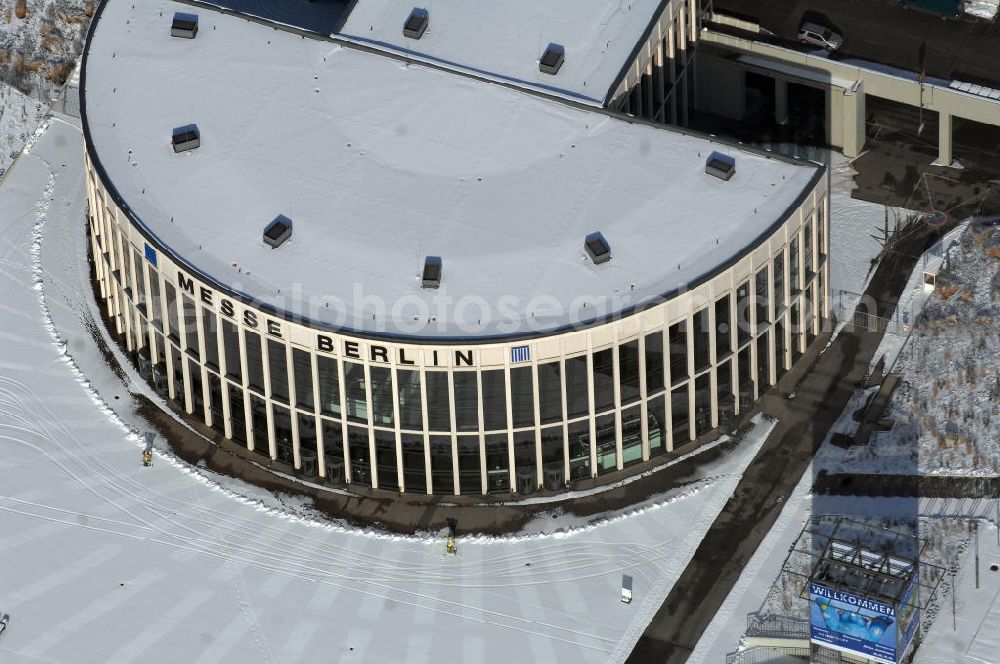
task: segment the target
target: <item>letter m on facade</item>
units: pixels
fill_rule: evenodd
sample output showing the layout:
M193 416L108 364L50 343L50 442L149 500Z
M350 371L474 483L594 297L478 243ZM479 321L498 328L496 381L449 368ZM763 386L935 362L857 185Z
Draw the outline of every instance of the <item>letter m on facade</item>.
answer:
M531 358L529 345L523 345L511 347L511 363L518 363L530 361Z

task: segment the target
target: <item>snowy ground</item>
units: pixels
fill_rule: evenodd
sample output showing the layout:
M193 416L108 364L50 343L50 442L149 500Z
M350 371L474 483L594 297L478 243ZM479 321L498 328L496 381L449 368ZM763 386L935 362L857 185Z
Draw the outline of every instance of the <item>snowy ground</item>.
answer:
M547 536L460 540L458 557L449 557L438 539L389 537L311 521L268 507L278 501L242 484L242 496L220 486L211 475L159 453L153 469L141 467L136 423L121 420L123 394L109 378L86 375L77 368L97 356L85 328L90 311L87 277L79 271L85 201L80 130L59 119L13 167L0 189L0 338L0 610L12 614L11 625L0 640L0 658L5 664L147 662L439 661L500 662L516 653L526 662L622 662L727 499L770 427L762 424L728 459L706 466L704 479L681 493L652 499L644 508L580 528L558 523L561 532ZM622 572L634 576L636 600L628 606L618 600Z

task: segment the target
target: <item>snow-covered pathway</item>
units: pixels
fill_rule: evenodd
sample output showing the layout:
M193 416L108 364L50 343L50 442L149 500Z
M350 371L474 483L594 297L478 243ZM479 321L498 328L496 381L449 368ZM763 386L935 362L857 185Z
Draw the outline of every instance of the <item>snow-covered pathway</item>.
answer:
M0 190L0 611L12 613L11 626L0 639L0 658L5 664L157 662L295 662L310 659L351 662L508 661L514 652L523 661L596 662L623 660L723 505L764 436L752 434L731 457L705 469L707 480L680 494L656 500L636 513L554 536L461 540L459 557L448 556L441 541L354 532L281 513L220 487L206 474L161 455L151 470L140 465L138 439L104 401L69 357L95 353L83 330L56 328L87 308L85 274L72 279L52 269L36 274L54 256L70 266L82 233L85 202L80 131L55 119L43 136L15 165ZM635 576L636 601L627 606L618 600L622 572ZM69 342L68 355L54 335Z

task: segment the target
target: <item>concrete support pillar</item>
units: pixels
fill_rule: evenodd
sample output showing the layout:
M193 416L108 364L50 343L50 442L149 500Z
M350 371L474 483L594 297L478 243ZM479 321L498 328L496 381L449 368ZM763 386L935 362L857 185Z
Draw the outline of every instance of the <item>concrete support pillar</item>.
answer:
M959 167L959 164L953 160L952 145L952 115L944 111L939 111L939 152L938 159L932 164L935 165L949 167Z
M775 78L775 123L784 126L789 121L788 112L788 82L781 78Z
M854 158L860 155L864 147L865 141L865 96L862 83L858 81L849 89L844 91L843 118L843 154L849 158Z

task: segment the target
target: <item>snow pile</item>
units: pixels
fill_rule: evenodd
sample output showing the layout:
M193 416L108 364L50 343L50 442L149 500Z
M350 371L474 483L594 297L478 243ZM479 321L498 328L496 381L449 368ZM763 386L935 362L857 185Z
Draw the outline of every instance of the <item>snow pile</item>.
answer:
M998 12L998 6L1000 6L1000 0L966 0L964 4L964 12L969 15L989 20L993 20L996 16Z

